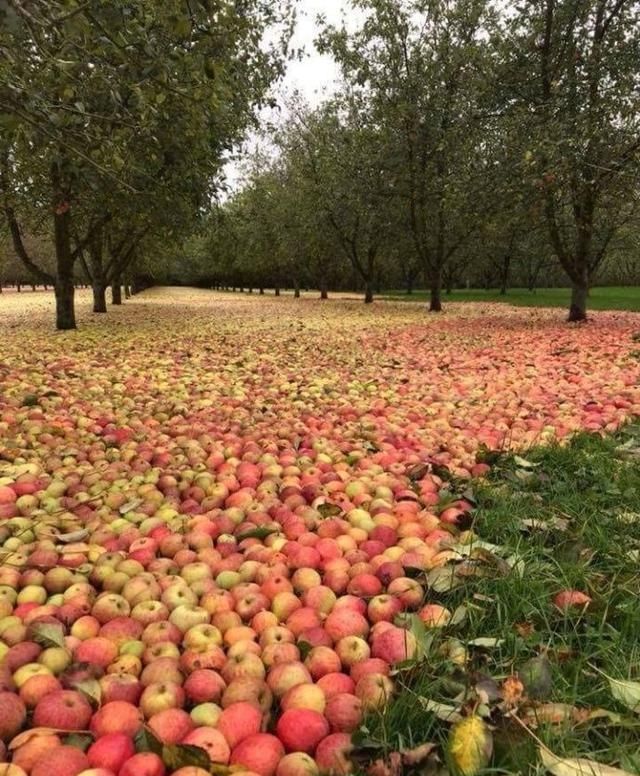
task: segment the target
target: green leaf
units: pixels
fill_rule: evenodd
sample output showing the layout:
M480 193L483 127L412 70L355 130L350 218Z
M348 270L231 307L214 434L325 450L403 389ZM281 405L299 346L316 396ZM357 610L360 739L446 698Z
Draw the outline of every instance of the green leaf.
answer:
M50 623L36 623L30 628L31 639L45 648L56 647L65 648L64 629L61 623Z
M530 698L537 700L543 700L549 697L553 687L551 668L549 661L544 657L537 657L529 660L522 666L518 672L519 677L523 683L526 691Z
M31 407L38 406L39 402L39 399L37 395L30 394L25 396L22 402L22 407Z
M161 756L163 749L163 744L153 733L149 728L143 726L134 737L134 741L136 752L152 752L160 756Z
M610 686L612 695L621 703L635 713L640 713L640 683L628 680L620 680L607 676Z
M329 503L320 504L317 508L317 510L323 518L327 518L336 516L342 514L342 509L338 505Z
M193 745L183 744L178 744L174 745L164 745L162 748L161 758L170 772L188 766L193 766L201 768L208 771L211 764L209 756L205 749Z
M429 652L433 644L435 637L435 630L427 628L422 620L416 614L412 614L409 618L410 630L416 640L419 659L424 658Z
M74 689L80 692L87 697L87 698L93 705L97 707L100 705L102 698L102 690L100 684L96 678L89 678L74 685Z
M262 540L271 535L278 533L280 529L266 526L259 526L246 532L237 537L238 542L239 542L245 539L254 538Z
M65 737L64 743L79 749L84 752L86 752L93 742L93 735L86 733L80 733L74 732Z

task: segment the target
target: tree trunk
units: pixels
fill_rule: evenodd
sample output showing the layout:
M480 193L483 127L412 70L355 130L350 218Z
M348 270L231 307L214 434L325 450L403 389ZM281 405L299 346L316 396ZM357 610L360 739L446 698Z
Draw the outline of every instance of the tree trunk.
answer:
M248 289L248 294L253 294L253 289L254 288L250 287Z
M275 296L278 297L280 296L280 289L281 288L277 287L275 289Z
M128 282L125 282L125 299L129 299L131 296L131 288Z
M414 278L413 273L409 272L406 278L406 295L412 295L414 290Z
M323 275L320 281L320 300L328 300L328 289L326 277Z
M104 283L99 281L95 281L92 286L93 296L93 313L107 313L106 296L106 287Z
M300 289L299 282L296 277L295 279L294 277L294 298L300 298Z
M259 289L259 295L264 295L264 289L265 288L261 287Z
M589 287L588 274L585 270L580 276L573 280L572 289L568 320L570 322L584 321L588 317L586 312Z
M56 310L56 328L59 330L66 330L75 329L76 325L74 307L74 297L75 289L73 279L69 276L59 276L56 281L55 288Z
M22 292L21 291L21 285L20 283L16 283L16 288L18 293Z
M56 309L56 329L61 330L76 329L74 302L75 290L73 272L74 259L71 249L70 216L68 196L63 188L58 166L54 162L51 171L54 229L54 239L56 258L56 276L55 287Z
M509 278L511 259L511 255L507 254L503 259L501 269L501 276L500 295L506 295L509 282Z
M111 289L112 305L122 305L122 290L120 278L115 278L111 285Z
M31 284L32 290L34 293L36 290L36 286L35 284Z
M364 303L369 304L373 302L373 284L371 279L368 277L365 281L365 290Z
M432 270L430 281L430 297L429 312L439 312L442 310L441 293L442 285L441 270L439 267Z

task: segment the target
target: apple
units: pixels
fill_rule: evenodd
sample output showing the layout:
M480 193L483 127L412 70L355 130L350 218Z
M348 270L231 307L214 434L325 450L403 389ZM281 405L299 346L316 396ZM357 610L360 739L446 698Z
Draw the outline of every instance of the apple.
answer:
M350 753L353 748L350 733L332 733L319 742L315 754L315 760L321 773L327 774L330 776L344 776L354 770L353 764L349 758Z
M332 731L350 733L354 731L360 726L363 716L363 704L359 697L353 694L347 693L338 693L330 698L327 702L324 713Z
M372 640L372 648L371 653L374 658L379 658L390 664L411 660L415 657L417 650L417 643L414 635L410 631L393 626L375 635Z
M334 695L340 693L353 693L355 690L355 682L349 675L339 672L325 674L317 680L318 687L319 685L324 692L327 700Z
M319 772L318 767L314 759L306 753L302 752L294 752L284 756L278 764L276 772L276 776L318 776Z
M9 742L18 733L25 723L27 712L25 704L22 699L13 693L9 692L0 692L0 740Z
M122 767L117 776L165 776L166 770L162 761L157 754L149 752L134 754Z
M223 709L216 726L219 731L223 734L231 749L233 749L248 736L258 733L261 729L262 721L262 712L257 706L249 702L240 701L232 704Z
M191 719L196 727L204 726L209 727L215 727L223 710L216 703L202 703L193 707L190 712Z
M267 683L276 698L280 698L292 687L298 684L307 683L312 683L312 679L308 670L304 664L298 661L294 661L289 663L281 663L274 666L269 670L267 677Z
M148 721L148 726L161 741L166 744L177 744L190 732L194 729L195 725L190 715L185 710L174 708L170 708L159 712L150 717Z
M445 627L451 619L452 615L451 611L445 607L437 604L427 604L419 610L418 615L422 621L427 627L438 628Z
M216 763L224 765L228 763L231 754L231 750L228 741L220 730L212 727L200 727L193 730L182 739L182 743L199 747L206 751L212 763Z
M218 703L227 685L218 672L209 669L196 669L188 676L183 685L186 696L189 701L196 704L213 701Z
M29 773L32 769L35 763L44 753L56 747L61 745L60 737L52 733L50 734L37 735L30 738L13 751L12 762L15 765L22 768L25 772Z
M91 745L87 751L87 758L92 768L103 768L115 773L118 773L123 764L135 754L135 749L132 741L128 736L123 733L112 733L104 736L100 738Z
M265 733L256 733L249 736L243 740L232 750L229 762L233 765L242 765L248 770L262 776L274 776L278 765L285 754L283 745L278 737Z
M383 674L366 674L356 683L355 694L361 700L364 709L368 711L383 708L392 696L393 690L393 683L389 677Z
M164 710L180 708L184 705L185 699L185 692L179 684L169 681L154 682L145 687L139 702L140 709L147 719Z
M104 704L91 718L90 731L99 738L110 733L123 733L133 738L142 726L143 722L141 711L134 705L128 702L115 700Z
M57 690L42 697L35 707L33 715L33 724L37 727L48 727L60 730L75 731L86 729L89 725L93 712L90 705L82 693L72 690Z
M329 724L322 714L314 710L303 708L293 708L284 711L278 720L276 730L278 737L288 752L300 751L312 754L319 742L329 733Z
M304 683L293 686L284 694L280 700L280 709L285 710L296 708L302 708L311 709L320 713L324 712L326 701L324 692L319 685Z
M340 659L342 666L348 669L357 663L361 662L369 658L370 654L370 648L366 640L358 636L345 636L338 641L335 646L335 652Z
M264 680L253 677L243 677L232 680L224 690L221 701L222 708L226 708L232 704L243 701L251 703L259 708L263 713L267 713L271 708L273 701L273 694L266 682Z
M86 770L91 766L87 757L82 751L72 746L66 745L61 745L45 752L41 756L35 763L31 771L31 776L77 776L84 770Z

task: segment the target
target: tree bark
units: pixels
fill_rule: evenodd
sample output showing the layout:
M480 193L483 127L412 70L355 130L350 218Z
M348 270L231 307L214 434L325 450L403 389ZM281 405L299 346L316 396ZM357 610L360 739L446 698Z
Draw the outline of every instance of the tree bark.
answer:
M280 289L281 288L277 287L275 289L275 296L278 297L280 296Z
M56 310L56 328L59 330L70 330L76 328L74 305L74 297L75 289L72 277L59 275L56 281L55 288Z
M365 290L364 303L369 304L373 302L373 281L368 277L365 281Z
M433 269L431 273L430 284L430 297L429 312L438 312L442 311L441 293L442 287L441 269L439 267Z
M21 285L20 283L16 283L16 288L18 293L22 292L21 291Z
M320 300L328 300L328 290L326 277L323 275L320 281Z
M68 330L76 328L74 301L75 290L73 272L74 258L71 251L70 214L68 198L63 189L57 165L53 164L51 173L53 201L54 236L57 270L55 284L56 312L56 329L61 330Z
M106 287L104 283L96 279L92 285L93 299L93 313L107 313L106 296Z
M294 278L294 298L300 298L300 287L297 278Z
M568 318L568 322L575 322L587 320L587 302L589 291L588 273L585 270L580 277L576 277L572 283L572 288L571 299Z
M121 282L120 278L115 278L111 285L111 289L112 305L122 305L122 289Z
M259 295L264 295L264 289L265 288L261 287L259 289Z

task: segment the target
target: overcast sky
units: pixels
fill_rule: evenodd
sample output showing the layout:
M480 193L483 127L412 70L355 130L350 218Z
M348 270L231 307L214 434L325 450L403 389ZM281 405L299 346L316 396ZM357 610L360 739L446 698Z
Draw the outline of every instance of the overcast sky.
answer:
M305 52L304 60L290 62L282 87L287 91L299 90L306 98L308 102L314 105L321 101L323 94L334 89L340 71L331 56L319 54L314 45L314 40L318 34L317 16L321 13L329 23L339 24L343 16L348 10L348 0L300 0L296 29L292 43L294 49L303 48Z
M356 16L349 6L349 0L299 0L296 28L291 45L293 50L303 49L303 59L290 61L284 78L274 90L281 107L286 96L298 91L311 106L316 106L328 95L333 93L339 80L339 68L330 55L320 55L313 44L319 32L317 17L321 13L328 23L339 25L344 17L348 26L356 25ZM237 188L241 183L241 164L232 163L226 166L227 179L232 188ZM249 149L255 145L255 137L248 142ZM267 110L263 116L268 121L272 114Z

